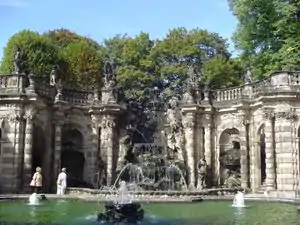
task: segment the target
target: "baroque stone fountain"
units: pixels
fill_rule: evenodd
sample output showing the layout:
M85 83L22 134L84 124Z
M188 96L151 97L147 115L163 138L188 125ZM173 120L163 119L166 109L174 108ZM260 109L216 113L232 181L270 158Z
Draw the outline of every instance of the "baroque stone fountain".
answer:
M118 187L121 181L125 181L135 187L135 190L158 191L156 190L165 191L170 190L187 191L186 176L186 166L184 161L182 135L182 130L180 118L180 111L178 106L179 102L179 98L173 97L166 103L163 95L157 87L153 89L146 89L138 102L134 101L130 102L131 116L127 122L126 127L126 133L122 141L124 147L120 153L117 168L118 176L113 187Z

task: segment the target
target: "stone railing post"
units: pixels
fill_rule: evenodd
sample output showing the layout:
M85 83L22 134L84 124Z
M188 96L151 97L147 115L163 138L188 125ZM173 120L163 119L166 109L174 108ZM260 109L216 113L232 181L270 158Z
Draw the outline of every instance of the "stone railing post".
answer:
M23 185L26 190L29 186L31 179L33 170L32 165L32 157L33 137L33 121L35 114L35 112L33 108L31 107L27 109L26 108L25 117L26 121L25 132L25 142L24 149L23 168Z
M273 110L268 108L265 112L265 141L266 161L266 186L267 190L275 190L276 188L276 181L275 160L275 156L274 141L273 132L274 134L273 126L273 122L275 118L275 115Z
M185 143L185 147L187 158L188 173L189 181L189 185L190 189L194 189L195 187L195 154L194 150L195 146L195 112L186 112L183 116L182 123L184 130Z

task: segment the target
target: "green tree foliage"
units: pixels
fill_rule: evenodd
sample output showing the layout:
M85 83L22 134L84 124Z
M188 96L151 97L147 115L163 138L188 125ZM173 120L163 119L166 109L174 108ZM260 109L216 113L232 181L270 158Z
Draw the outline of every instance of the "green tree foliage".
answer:
M119 82L126 90L127 94L134 95L140 95L144 88L152 85L156 75L155 70L154 64L150 61L149 56L152 49L154 45L154 41L150 39L149 34L141 32L138 36L134 37L129 37L125 35L118 35L112 38L105 41L106 53L106 57L113 57L118 65L117 70L117 77Z
M51 69L54 64L58 63L58 48L48 39L40 35L36 32L31 31L27 30L24 30L12 36L9 40L7 45L4 50L4 54L0 68L1 73L9 73L14 70L13 65L12 59L15 52L17 48L21 49L22 58L24 62L21 69L26 73L32 73L36 75L45 75L50 73Z
M66 77L62 77L63 80L67 80L73 84L84 85L93 85L101 76L101 72L103 65L103 61L102 56L100 51L96 51L91 44L83 40L69 44L65 47L61 49L60 54L60 58L62 62L66 65L64 68L66 74L72 74L72 76Z
M168 87L181 86L183 80L185 80L187 71L187 65L190 63L194 63L199 71L201 69L204 75L203 80L212 81L214 87L220 87L229 86L237 84L238 77L236 75L236 71L232 70L234 67L229 59L230 55L227 49L227 41L218 35L218 34L199 29L188 30L184 28L177 28L170 31L163 40L157 42L151 53L152 61L156 62L157 69L161 75L165 82L164 86ZM223 77L231 77L229 82Z
M36 32L25 30L18 33L11 37L4 51L3 62L0 67L1 73L10 73L13 69L13 65L12 58L18 46L21 50L22 58L23 63L22 68L25 73L32 73L38 76L49 76L51 70L54 65L58 65L59 71L59 77L71 84L89 85L95 82L96 77L100 79L103 62L102 55L101 46L91 39L84 37L65 29L56 30L50 31L42 35Z
M182 87L183 82L186 78L187 67L188 63L194 63L199 69L202 68L203 77L202 81L211 81L211 87L218 88L239 85L241 75L243 74L240 61L230 59L230 55L227 49L227 41L215 33L211 33L205 30L196 29L192 30L187 30L184 28L177 28L169 31L165 38L161 40L151 40L147 33L141 33L137 36L132 38L125 35L118 35L105 41L106 56L115 58L118 65L117 72L119 81L125 88L129 92L134 92L138 96L145 87L159 85L168 91L169 89Z
M242 58L251 64L254 73L258 78L269 74L275 70L279 70L291 68L299 69L300 62L299 58L300 50L299 46L300 24L300 0L229 0L231 8L238 21L237 29L234 35L234 39L237 47L242 51Z

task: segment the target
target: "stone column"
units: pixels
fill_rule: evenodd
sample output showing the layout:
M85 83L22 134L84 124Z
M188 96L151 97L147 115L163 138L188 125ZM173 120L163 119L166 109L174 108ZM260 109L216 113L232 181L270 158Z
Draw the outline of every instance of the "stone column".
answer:
M33 135L33 119L34 115L32 112L28 111L27 111L25 115L26 122L25 131L25 142L24 149L23 168L23 186L27 189L26 187L30 187L29 186L32 176L32 155Z
M106 155L106 185L108 186L112 185L113 171L113 167L114 147L114 128L116 124L115 121L115 117L110 115L104 115L102 119L102 123L101 126L102 128L101 133L103 133L104 138L102 148L105 152L105 156L102 152L102 154L104 160Z
M273 127L273 123L275 116L274 112L271 110L266 110L265 113L265 141L266 161L266 186L267 190L275 190L276 188L276 180L275 161L275 151L274 146Z
M185 143L185 147L187 158L188 173L189 179L189 187L192 189L196 188L195 187L195 155L194 151L195 145L194 139L195 139L194 135L195 129L195 113L193 112L188 112L183 116L182 123L184 130Z
M62 143L61 142L62 134L62 130L63 122L61 121L55 121L54 126L54 163L54 178L56 182L57 177L60 172L61 168L61 147Z

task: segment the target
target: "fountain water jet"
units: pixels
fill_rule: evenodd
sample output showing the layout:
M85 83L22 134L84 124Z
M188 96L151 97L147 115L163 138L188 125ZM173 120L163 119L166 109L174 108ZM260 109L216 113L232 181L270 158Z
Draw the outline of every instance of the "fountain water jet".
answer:
M30 195L29 200L29 205L39 205L40 201L38 194L34 193Z
M244 195L241 191L237 191L239 192L235 195L232 206L238 208L244 208L245 206Z

